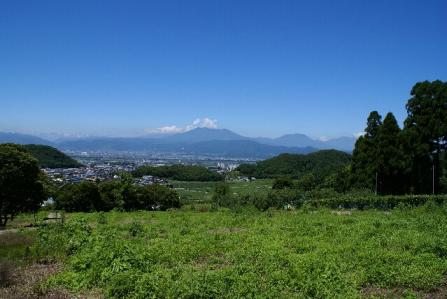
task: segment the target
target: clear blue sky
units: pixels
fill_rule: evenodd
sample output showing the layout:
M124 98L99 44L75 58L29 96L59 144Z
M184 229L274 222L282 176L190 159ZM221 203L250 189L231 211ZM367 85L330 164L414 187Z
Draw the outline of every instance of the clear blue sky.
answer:
M250 136L275 136L287 133L301 132L315 137L348 135L363 130L366 118L370 110L393 111L400 122L405 118L405 104L412 86L417 81L438 79L447 80L447 1L379 1L298 1L259 1L212 1L43 1L2 0L0 4L0 131L83 133L102 135L124 135L141 134L143 130L173 125L182 128L197 118L217 119L219 126Z

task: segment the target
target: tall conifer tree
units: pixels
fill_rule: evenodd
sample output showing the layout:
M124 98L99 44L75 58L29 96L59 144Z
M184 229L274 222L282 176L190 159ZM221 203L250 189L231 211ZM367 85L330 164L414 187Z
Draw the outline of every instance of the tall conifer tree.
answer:
M360 137L357 141L353 152L352 169L352 182L355 187L374 189L376 174L378 170L377 163L377 137L379 130L382 125L381 116L377 111L372 111L367 120L367 126L365 129L365 135Z

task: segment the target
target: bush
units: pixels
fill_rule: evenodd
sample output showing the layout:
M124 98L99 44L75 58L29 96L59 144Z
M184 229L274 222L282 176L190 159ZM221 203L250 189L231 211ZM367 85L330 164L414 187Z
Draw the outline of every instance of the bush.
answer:
M61 209L68 212L83 212L100 211L104 209L104 204L101 199L101 196L97 184L90 182L85 181L78 184L72 184L63 186L56 195L55 206L56 209Z
M447 202L447 195L397 195L377 196L367 190L354 190L349 193L339 193L331 189L317 189L310 191L304 191L296 189L274 189L266 194L262 194L258 193L235 196L231 195L230 189L227 184L221 183L216 188L213 197L213 202L216 207L225 207L234 210L246 206L253 206L261 211L265 211L271 208L276 208L281 209L290 206L296 208L301 207L304 203L309 209L310 207L317 208L322 207L335 209L339 208L350 209L378 209L385 210L403 207L411 207L420 206L426 204L426 209L434 209L434 207Z
M216 184L212 198L213 204L217 207L225 207L229 208L233 206L235 203L234 199L231 195L231 193L230 188L228 184L223 182L224 183L220 183Z
M310 191L314 189L317 185L317 181L315 177L312 173L311 173L303 175L297 182L297 185L300 190L306 191Z
M317 207L340 208L353 209L351 208L362 209L381 209L385 210L403 206L404 205L413 207L423 205L430 201L438 205L447 202L447 195L401 195L397 196L389 195L385 196L365 195L354 195L348 194L346 195L342 195L310 201L313 206Z
M97 220L98 224L99 224L103 225L107 223L107 220L104 212L100 212L99 214L98 212L98 216Z
M66 224L56 223L38 227L36 244L35 248L37 253L50 259L64 257L73 254L82 249L92 233L92 229L84 217L75 217Z
M262 211L266 211L269 208L271 207L270 197L266 195L262 194L256 194L250 197L251 204L252 203L258 210Z
M150 185L136 188L137 194L137 198L139 209L150 210L166 210L172 208L180 208L181 204L180 199L177 193L173 190L167 187L159 185Z
M284 208L286 205L290 205L294 207L299 207L302 203L304 194L298 190L290 189L285 189L281 190L274 190L268 193L267 198L267 202L265 203L269 206L264 206L264 210L270 207L280 208Z
M130 225L129 229L129 233L134 237L141 234L144 230L143 225L140 223L135 221Z
M267 194L254 193L252 194L245 194L237 196L232 196L226 192L219 194L215 193L213 197L214 203L217 207L225 207L234 210L239 210L243 207L248 207L252 206L261 211L265 211L271 208L283 208L288 205L295 207L299 207L302 203L304 197L303 193L295 189L280 189L278 190L273 190Z
M272 187L272 189L290 189L294 188L294 184L292 179L290 178L284 177L286 178L279 178L274 180Z

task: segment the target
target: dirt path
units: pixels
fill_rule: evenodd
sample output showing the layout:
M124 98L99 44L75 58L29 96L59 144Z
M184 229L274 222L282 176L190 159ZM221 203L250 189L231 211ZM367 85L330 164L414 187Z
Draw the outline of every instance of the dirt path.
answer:
M13 233L17 232L20 230L18 229L3 229L5 230L0 230L0 237L2 234Z

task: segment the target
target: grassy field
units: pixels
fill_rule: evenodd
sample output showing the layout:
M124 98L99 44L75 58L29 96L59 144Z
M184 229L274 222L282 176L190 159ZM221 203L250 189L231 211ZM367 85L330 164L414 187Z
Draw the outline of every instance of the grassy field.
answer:
M183 211L155 212L68 214L65 225L50 225L28 233L27 242L35 241L30 250L30 265L34 265L44 259L47 264L65 265L38 284L39 295L62 290L63 294L86 294L116 298L236 298L240 297L273 298L356 298L368 297L389 298L403 297L412 298L445 298L447 294L446 280L447 264L447 207L428 204L418 208L383 211L370 210L366 211L319 210L269 211L263 213L248 209L237 213L225 210L213 212ZM26 245L7 245L5 241L0 252L4 258L11 248L13 260L25 255Z
M173 181L169 181L174 187L179 194L182 200L186 203L204 203L211 202L213 192L216 182L195 182ZM235 194L260 193L264 193L268 192L271 188L273 180L269 179L260 179L255 181L245 182L230 182L229 184L233 193Z

